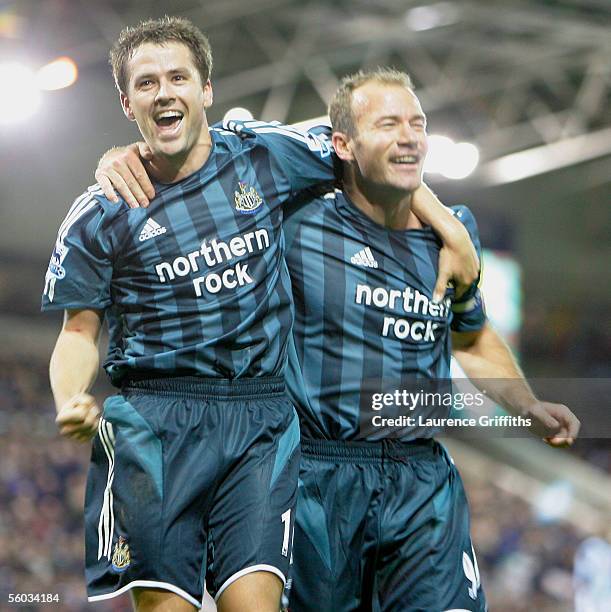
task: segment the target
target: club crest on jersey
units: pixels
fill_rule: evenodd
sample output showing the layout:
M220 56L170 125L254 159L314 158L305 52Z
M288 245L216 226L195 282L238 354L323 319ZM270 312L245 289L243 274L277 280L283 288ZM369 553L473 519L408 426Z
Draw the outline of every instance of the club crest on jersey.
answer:
M131 562L129 546L126 540L121 535L115 545L112 557L112 568L117 572L123 572L128 568Z
M236 210L244 214L253 214L263 202L263 200L252 185L248 190L249 185L240 181L238 184L240 192L236 191L235 190L234 195Z

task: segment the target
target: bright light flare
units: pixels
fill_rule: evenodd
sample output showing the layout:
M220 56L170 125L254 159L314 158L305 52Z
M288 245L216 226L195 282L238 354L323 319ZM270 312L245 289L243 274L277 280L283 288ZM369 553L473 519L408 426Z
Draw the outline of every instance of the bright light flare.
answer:
M479 160L479 152L476 146L467 142L456 143L448 137L439 135L431 135L428 139L429 150L424 166L424 171L428 173L437 173L451 179L462 179L467 177L474 171L478 164Z
M457 8L449 2L440 2L432 5L414 7L408 10L404 17L406 25L413 31L424 31L453 24L457 22L459 18L459 12Z
M0 63L0 84L2 84L2 94L0 98L0 124L6 125L20 123L31 117L39 109L41 98L34 72L22 64L15 62Z
M223 119L224 122L231 121L248 121L253 119L253 115L248 109L241 107L233 107L226 112Z
M446 177L452 179L462 179L467 177L474 171L478 164L479 160L479 152L476 146L467 142L462 142L454 145L452 153L452 163L441 173Z
M424 171L428 173L442 173L443 169L446 168L451 161L451 152L454 145L453 140L448 137L439 135L430 135L428 138L428 152L424 166Z
M39 69L36 76L38 87L43 90L56 90L68 87L74 83L78 77L78 71L76 63L70 58L66 57L61 57Z

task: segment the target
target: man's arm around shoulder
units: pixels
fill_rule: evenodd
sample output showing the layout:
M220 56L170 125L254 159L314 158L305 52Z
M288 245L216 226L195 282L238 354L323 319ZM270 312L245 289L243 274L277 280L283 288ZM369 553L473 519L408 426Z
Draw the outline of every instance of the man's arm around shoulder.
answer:
M57 340L50 362L50 380L57 411L56 423L62 435L77 441L86 441L95 435L98 425L100 411L94 398L88 393L97 376L99 364L98 342L104 313L98 310L66 310L62 329Z
M433 294L434 301L440 302L443 298L448 281L453 280L455 284L457 297L461 296L477 279L479 275L480 262L475 248L467 230L462 223L453 216L450 210L446 208L426 184L422 183L420 187L415 191L412 201L412 210L421 222L432 227L443 243L439 259L439 271Z

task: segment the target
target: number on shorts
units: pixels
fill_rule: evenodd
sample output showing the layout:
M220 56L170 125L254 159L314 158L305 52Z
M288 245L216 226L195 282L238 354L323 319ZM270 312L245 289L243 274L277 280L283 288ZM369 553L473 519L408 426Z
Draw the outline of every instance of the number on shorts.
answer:
M291 509L289 509L281 515L281 519L284 524L284 532L282 548L282 556L288 556L289 545L290 527L290 523Z

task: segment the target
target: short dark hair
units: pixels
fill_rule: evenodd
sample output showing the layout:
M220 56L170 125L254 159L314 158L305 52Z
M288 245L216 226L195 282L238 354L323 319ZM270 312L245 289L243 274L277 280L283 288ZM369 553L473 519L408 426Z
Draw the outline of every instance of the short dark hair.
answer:
M206 36L187 19L175 17L165 16L159 19L143 21L136 26L123 29L110 51L109 60L116 85L120 92L126 93L128 80L127 67L128 62L138 47L146 43L150 43L162 45L169 42L179 42L185 44L190 51L204 86L210 77L212 69L212 56L210 44Z
M330 103L328 111L331 121L333 131L341 132L354 137L356 129L352 108L352 95L355 90L370 81L376 81L383 84L400 86L413 91L414 87L410 77L407 73L391 68L379 67L373 70L362 71L349 75L343 78Z

